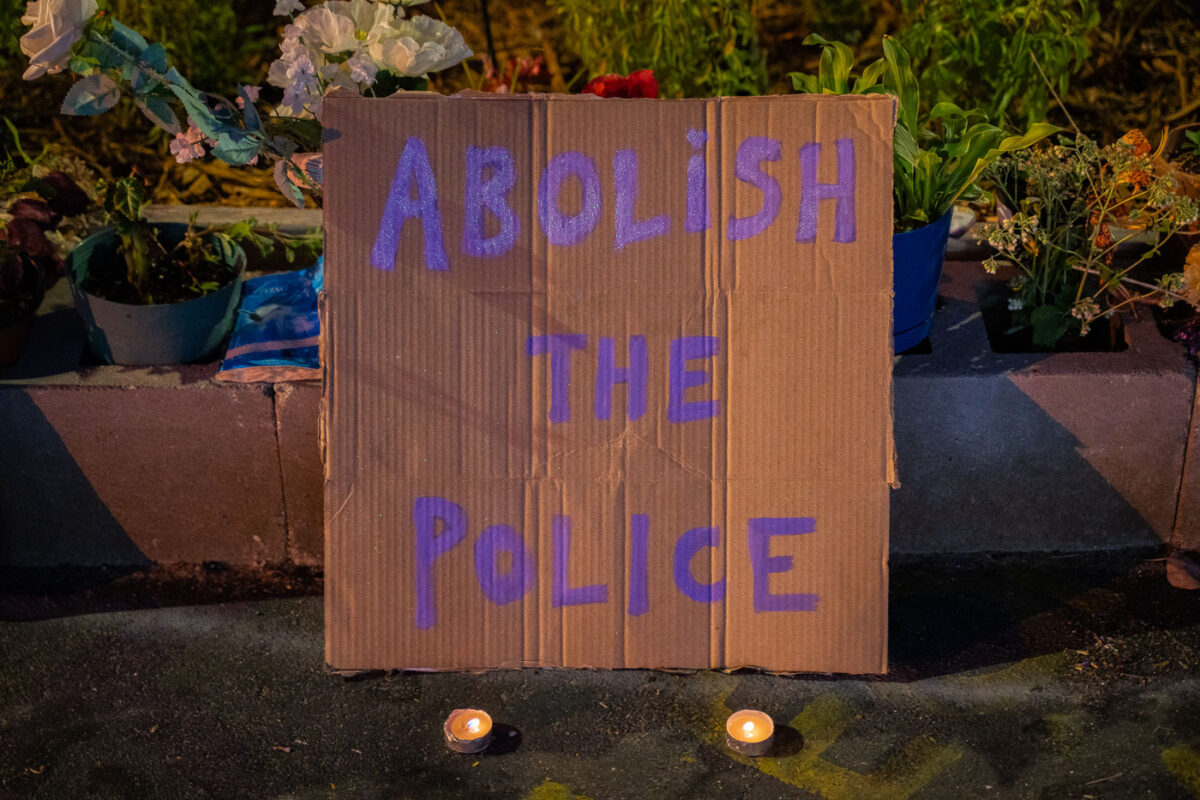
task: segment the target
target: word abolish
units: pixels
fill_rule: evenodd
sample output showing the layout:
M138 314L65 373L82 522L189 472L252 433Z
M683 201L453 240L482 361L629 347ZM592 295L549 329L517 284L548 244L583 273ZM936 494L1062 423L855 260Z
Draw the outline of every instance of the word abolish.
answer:
M462 506L440 497L418 497L411 513L415 527L416 595L416 627L426 630L437 623L435 581L437 560L464 542L468 533L468 516ZM538 572L534 557L515 528L507 525L495 525L485 528L474 542L474 564L478 588L491 603L501 606L523 599L534 586ZM819 598L817 594L799 593L772 594L769 588L770 575L792 570L792 556L770 556L771 538L815 533L816 523L812 517L750 518L745 535L753 576L753 606L755 613L779 611L816 611ZM677 538L673 547L673 582L678 592L699 603L721 602L727 592L723 576L709 584L696 580L691 571L692 560L702 549L722 546L719 526L691 528ZM551 525L552 573L551 599L553 608L609 602L607 584L572 586L568 580L573 530L570 515L554 515ZM629 561L627 615L639 616L650 611L651 579L649 572L650 518L648 514L630 515L631 557Z
M640 188L638 151L629 149L613 153L611 195L606 199L595 158L583 152L567 151L550 157L537 182L536 215L542 233L550 244L567 247L584 242L593 232L608 204L614 220L614 250L668 234L675 222L668 213L637 219L634 212ZM444 204L423 138L409 137L399 157L371 254L372 265L383 270L393 269L400 238L409 219L419 223L423 236L424 265L429 270L448 270L450 265L443 224ZM467 146L464 156L465 182L461 205L463 224L460 250L469 257L503 257L516 245L523 226L509 199L518 178L513 154L506 147ZM795 236L796 242L815 242L820 200L836 201L833 241L845 244L856 240L855 197L856 163L853 139L835 140L838 180L830 184L816 179L822 150L821 142L806 143L797 150L801 169L799 212ZM781 139L751 136L738 143L733 171L737 180L756 187L763 198L757 211L747 216L730 215L724 222L724 235L733 242L764 233L777 219L782 205L783 187L763 167L784 157ZM685 232L696 233L708 230L712 224L708 200L708 166L702 153L708 133L695 128L685 134L693 151L679 186L686 194ZM579 189L578 212L564 212L561 198L569 185ZM487 235L489 218L495 232Z

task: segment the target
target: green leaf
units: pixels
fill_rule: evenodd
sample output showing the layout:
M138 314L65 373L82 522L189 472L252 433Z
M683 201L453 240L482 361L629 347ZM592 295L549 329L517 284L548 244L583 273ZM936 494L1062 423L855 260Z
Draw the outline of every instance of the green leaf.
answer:
M260 152L262 139L254 133L223 125L226 129L219 133L212 149L213 155L232 165L238 166L247 164Z
M889 90L899 98L899 122L911 131L916 131L919 127L918 117L919 113L919 88L911 66L911 60L907 52L899 42L891 37L885 36L883 40L884 57L886 62L885 83Z
M111 37L116 45L131 55L141 55L149 46L147 40L134 30L113 19Z
M929 114L929 120L948 120L962 119L966 117L966 113L955 103L943 101L934 105Z
M175 111L166 99L152 95L145 95L135 98L136 105L150 121L170 134L178 134L183 130Z
M136 223L141 222L144 203L144 190L140 181L133 177L125 177L104 185L102 191L104 209L123 235L131 235L135 233Z
M162 44L158 43L154 43L145 48L140 55L140 60L156 72L161 73L165 73L167 69L167 57L166 52Z
M94 115L102 113L112 108L120 98L120 91L116 83L105 73L97 73L83 78L75 83L68 92L61 107L61 113L69 115Z
M853 53L848 46L840 42L829 42L822 45L823 50L819 68L819 74L822 91L837 94L846 94L849 90L849 80L853 64Z
M884 59L878 59L863 69L862 73L856 81L852 91L855 94L866 94L871 89L880 89L879 83L885 73L888 65Z
M819 93L818 81L816 76L795 72L788 74L792 81L794 91L802 93L811 94Z
M894 131L894 157L906 164L911 165L915 164L920 154L920 149L907 128L897 126Z
M252 236L252 229L255 222L253 219L245 219L225 226L223 234L234 240L238 240Z
M1043 305L1034 309L1030 316L1033 335L1033 346L1038 347L1053 348L1067 331L1068 327L1065 314L1059 309L1051 305Z
M252 130L262 130L262 125L261 120L256 108L246 92L246 86L238 84L238 93L243 103L243 114L246 127Z
M79 55L73 55L69 63L69 70L75 74L84 75L88 75L100 68L100 62L98 58L94 57Z
M304 193L291 179L288 168L288 161L280 160L275 164L274 175L277 186L282 194L293 202L295 206L303 208L305 204Z
M168 88L182 103L189 119L209 138L216 139L220 132L220 124L211 110L195 90L188 86L179 86L172 83Z
M273 117L265 119L265 132L272 137L280 136L298 142L300 151L309 152L320 150L322 139L322 125L314 119L308 119L293 117Z
M130 81L133 91L140 94L147 93L157 88L161 82L158 76L163 74L167 67L166 54L161 44L156 43L146 48L136 61L131 60L123 66L122 73L126 80Z
M1005 138L999 144L998 149L1002 152L1009 152L1026 148L1060 131L1060 127L1044 122L1032 124L1024 134Z
M230 266L237 266L245 262L246 256L243 248L231 237L223 232L216 232L211 235L211 241L221 261Z

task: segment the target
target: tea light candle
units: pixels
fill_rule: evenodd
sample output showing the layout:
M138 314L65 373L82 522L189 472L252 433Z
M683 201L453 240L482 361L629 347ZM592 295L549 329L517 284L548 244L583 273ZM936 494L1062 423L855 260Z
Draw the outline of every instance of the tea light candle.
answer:
M745 709L734 712L726 722L726 745L734 751L747 756L762 756L769 748L773 739L774 725L770 716L761 711Z
M486 749L491 742L493 722L489 714L479 709L454 709L444 723L444 733L447 746L452 750L463 753L479 753Z

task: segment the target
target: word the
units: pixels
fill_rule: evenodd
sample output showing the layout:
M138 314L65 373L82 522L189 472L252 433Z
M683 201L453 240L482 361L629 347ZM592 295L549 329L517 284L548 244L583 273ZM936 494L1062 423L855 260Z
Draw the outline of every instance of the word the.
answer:
M619 382L627 385L627 419L636 420L645 415L647 403L646 394L649 371L649 361L645 336L630 336L628 343L629 367L616 366L615 338L600 337L596 380L594 410L597 419L605 420L611 418L613 390ZM684 396L687 389L709 383L708 374L705 370L688 370L687 361L713 358L721 352L718 337L691 336L674 339L669 346L669 396L667 414L668 421L678 423L717 417L721 408L718 400L687 401ZM556 334L528 337L525 352L530 356L548 355L550 360L551 394L548 416L552 423L568 422L571 418L569 391L571 376L571 353L588 347L588 336L584 334Z

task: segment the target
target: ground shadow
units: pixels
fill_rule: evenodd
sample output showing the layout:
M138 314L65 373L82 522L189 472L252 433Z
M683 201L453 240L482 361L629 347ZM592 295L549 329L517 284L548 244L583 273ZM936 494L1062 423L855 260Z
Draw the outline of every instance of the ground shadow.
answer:
M29 339L16 364L0 370L0 378L9 381L27 381L78 371L83 361L86 348L84 329L78 314L72 307L64 307L40 314L36 317Z
M139 567L0 567L0 622L25 622L96 613L215 604L295 597L322 596L323 576L319 570L291 565L276 565L253 567L233 567L217 562L203 564Z
M1067 652L1077 656L1083 670L1105 658L1118 659L1133 671L1155 660L1158 654L1126 644L1120 654L1105 646L1108 640L1150 630L1166 631L1200 623L1200 607L1195 594L1173 588L1166 579L1164 563L1143 550L1101 554L994 556L961 556L955 559L903 559L893 562L890 591L889 678L896 680L911 680L1000 665L1046 654Z

